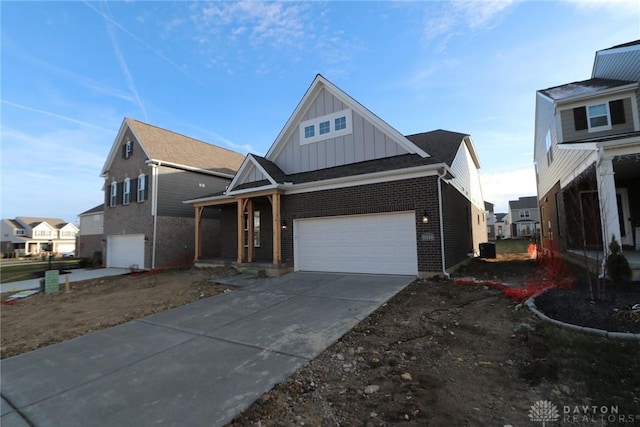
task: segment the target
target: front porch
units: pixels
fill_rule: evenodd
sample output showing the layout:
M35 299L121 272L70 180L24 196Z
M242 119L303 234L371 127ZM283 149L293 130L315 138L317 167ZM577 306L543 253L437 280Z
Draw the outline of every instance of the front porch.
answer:
M285 274L293 270L290 264L283 262L281 249L282 231L288 227L281 221L281 194L276 189L271 189L234 196L224 196L194 203L196 224L194 265L201 267L224 266L233 266L242 271L261 272L270 277ZM220 209L220 228L215 242L210 243L203 236L202 219L207 208ZM208 251L207 244L217 247L217 251Z

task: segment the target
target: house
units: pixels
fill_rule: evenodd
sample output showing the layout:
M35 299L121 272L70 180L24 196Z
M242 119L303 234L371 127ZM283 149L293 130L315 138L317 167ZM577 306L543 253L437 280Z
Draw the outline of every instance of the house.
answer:
M510 222L509 218L508 213L495 213L495 221L496 239L506 239L511 237L511 231Z
M50 250L54 253L64 254L75 251L78 228L73 224L57 218L21 217L13 219L1 219L0 224L0 233L2 237L0 245L3 256L16 257L27 255L36 255Z
M539 225L539 217L537 197L535 196L528 196L526 197L521 197L517 200L513 200L509 201L509 211L508 215L511 220L511 238L531 238L536 236Z
M321 75L317 75L265 156L248 154L226 191L188 200L196 209L196 263L215 262L206 258L207 246L201 238L206 234L199 223L209 210L220 210L221 230L219 242L221 260L241 264L264 262L268 273L279 274L288 270L420 275L427 276L449 271L479 251L479 243L487 240L484 206L478 171L480 164L470 135L442 130L404 136Z
M606 254L612 236L621 243L626 256L639 259L636 251L640 250L640 110L639 86L640 82L640 39L596 52L590 79L568 83L537 91L536 105L534 156L537 175L537 189L542 219L542 245L564 251L593 251ZM640 269L639 262L636 266L636 277Z
M79 215L79 229L77 241L77 256L84 258L95 258L102 259L104 232L104 204L99 205L80 214Z
M194 209L182 203L185 198L194 197L205 191L222 191L228 186L245 157L241 154L167 130L126 117L122 123L101 173L105 180L104 189L105 197L103 230L105 245L103 254L106 266L139 269L149 269L186 264L192 262L194 253ZM201 219L203 227L212 234L219 225L218 213L212 212ZM218 254L213 242L208 247L213 255Z
M494 204L485 201L484 203L486 214L487 234L489 240L496 240L496 230L495 226L496 220L496 216L494 212Z

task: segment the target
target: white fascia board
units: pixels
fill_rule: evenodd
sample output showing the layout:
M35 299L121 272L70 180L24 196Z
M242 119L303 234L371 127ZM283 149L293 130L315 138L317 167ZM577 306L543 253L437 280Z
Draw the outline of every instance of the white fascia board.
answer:
M640 83L634 82L629 84L612 88L605 89L594 93L580 95L555 101L558 109L563 110L583 105L585 101L594 100L602 98L612 98L612 99L603 99L603 101L613 100L614 95L637 90Z
M481 168L480 162L478 156L472 140L470 136L464 136L463 141L466 145L477 169Z
M161 160L154 159L150 159L145 162L148 164L154 164L158 166L166 166L179 169L200 173L208 175L216 176L231 179L236 175L218 172L194 167Z
M267 185L258 187L253 187L234 191L230 191L226 192L227 197L228 196L232 196L245 194L260 191L279 188L280 187L276 184L269 184L271 185Z
M279 185L278 188L282 190L285 195L311 192L331 189L335 189L386 182L396 181L429 176L437 176L440 169L444 169L448 171L448 166L443 163L431 165L420 166L398 170L384 171L361 175L343 177L313 182L289 185Z
M183 204L191 204L203 202L214 201L228 199L233 202L234 198L230 197L227 195L218 195L220 196L200 197L202 198L192 199L182 201Z
M138 143L141 148L145 154L148 160L150 157L143 144L141 140L135 132L129 125L126 117L122 123L103 167L100 176L107 178L108 172L115 157L119 153L120 147L120 143L123 139L127 129L130 129Z
M234 176L228 187L229 188L233 188L238 182L241 178L242 174L247 166L250 160L251 154L247 154L240 167Z
M596 150L597 148L597 144L593 142L589 142L591 143L567 143L557 144L557 148L561 150L572 150L583 151Z

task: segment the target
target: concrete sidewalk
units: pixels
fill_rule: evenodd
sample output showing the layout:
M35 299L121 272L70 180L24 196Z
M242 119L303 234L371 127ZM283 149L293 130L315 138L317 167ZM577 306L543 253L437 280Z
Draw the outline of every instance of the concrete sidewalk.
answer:
M99 268L97 269L70 269L68 274L70 282L75 282L111 276L127 274L131 270L122 268ZM11 292L15 292L33 289L39 289L41 279L33 279L11 282L0 284L0 293ZM60 274L60 284L64 284L66 280L66 275Z
M295 273L277 278L240 280L232 291L142 319L4 360L1 364L2 386L2 426L140 426L160 425L201 426L221 426L227 423L264 393L302 367L390 298L413 281L414 277L305 273Z

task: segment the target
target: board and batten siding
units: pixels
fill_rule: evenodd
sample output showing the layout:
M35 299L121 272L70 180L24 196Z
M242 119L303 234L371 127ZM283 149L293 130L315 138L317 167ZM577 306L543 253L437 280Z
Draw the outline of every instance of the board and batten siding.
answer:
M157 211L159 216L194 217L194 209L192 205L181 203L185 200L198 198L208 194L212 194L224 190L231 180L215 176L173 168L165 166L158 166L158 202Z
M462 142L459 147L451 166L451 171L454 177L448 183L455 187L459 192L476 206L484 211L484 200L482 192L479 174L466 143Z
M573 112L573 108L564 109L560 111L560 120L562 128L563 142L569 142L594 137L612 135L634 131L634 116L632 106L631 98L623 98L623 104L625 119L625 123L613 125L610 130L591 132L587 129L575 131L575 124ZM589 100L588 104L598 103L598 100ZM613 99L602 100L603 103L615 100Z
M352 134L341 136L306 144L301 144L299 132L294 131L274 161L286 174L291 174L326 168L394 156L407 153L407 151L387 137L383 132L354 111L352 111ZM312 119L344 110L349 108L342 102L323 88L303 117L303 121Z
M581 150L567 150L558 148L558 136L557 132L558 126L554 113L554 106L552 101L538 93L536 99L536 112L534 158L537 166L538 182L538 196L540 197L548 193L557 182L567 183L584 170L593 162L592 158L593 152ZM548 165L545 139L549 129L552 142L553 161Z
M254 164L250 164L245 168L234 187L241 184L254 182L266 180L268 179Z

